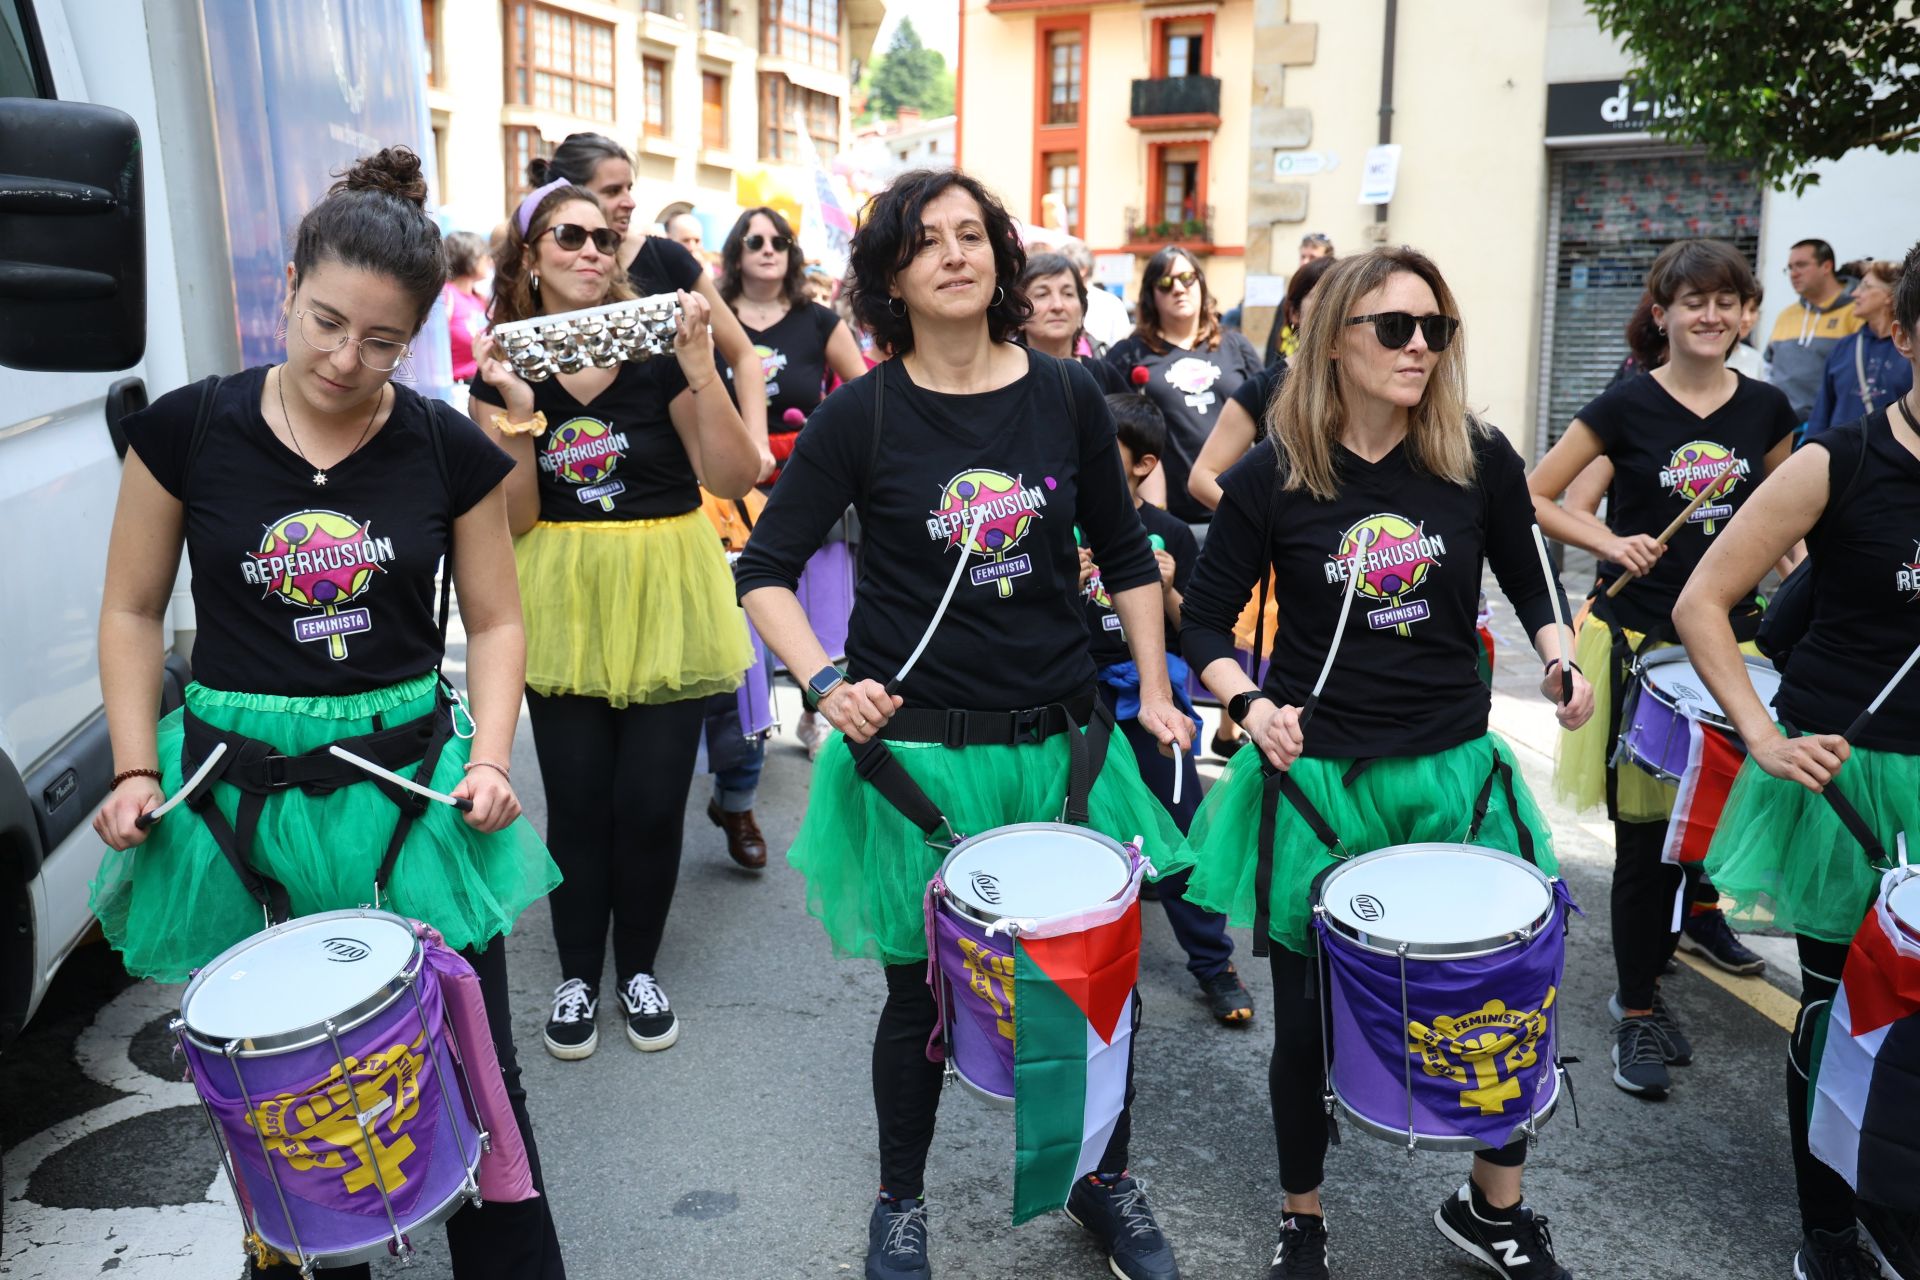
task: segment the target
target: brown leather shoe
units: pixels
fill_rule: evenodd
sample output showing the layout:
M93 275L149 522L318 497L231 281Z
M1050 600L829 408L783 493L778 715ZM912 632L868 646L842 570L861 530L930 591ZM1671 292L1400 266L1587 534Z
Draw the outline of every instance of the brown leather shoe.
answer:
M706 814L711 822L726 833L728 852L733 861L742 868L761 871L767 864L767 848L765 839L751 811L735 813L723 811L715 800L710 799Z

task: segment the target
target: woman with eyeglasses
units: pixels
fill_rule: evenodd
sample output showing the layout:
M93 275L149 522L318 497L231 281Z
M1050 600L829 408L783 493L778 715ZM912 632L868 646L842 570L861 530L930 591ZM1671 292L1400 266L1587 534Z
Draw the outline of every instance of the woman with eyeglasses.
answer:
M556 884L560 875L521 813L509 771L525 651L503 482L513 463L467 419L393 380L445 282L445 256L417 156L397 147L361 159L299 223L289 264L284 362L175 390L122 422L128 445L101 602L100 676L118 775L93 825L110 849L92 886L91 906L130 973L176 983L261 928L267 912L282 919L376 902L431 926L474 967L536 1191L543 1185L511 1032L504 936L522 911ZM463 1208L446 1225L456 1277L564 1277L547 1198ZM161 717L162 623L183 544L190 560L198 629L185 705ZM473 805L465 814L438 802L405 808L367 774L326 754L326 746L352 739L353 749ZM466 635L466 702L443 680L447 596L434 586L444 556ZM143 830L137 821L211 759L207 790ZM227 851L257 878L244 884ZM365 1265L328 1274L368 1277Z
M1261 358L1242 333L1222 330L1217 308L1197 260L1184 249L1170 245L1151 257L1141 281L1135 332L1109 350L1106 358L1129 378L1135 366L1144 367L1149 377L1142 390L1161 410L1168 423L1168 455L1162 459L1166 510L1193 525L1204 526L1213 513L1188 492L1189 473L1225 402L1242 382L1260 372Z
M1750 265L1733 246L1714 240L1683 240L1662 251L1649 270L1650 318L1666 342L1666 361L1648 373L1618 382L1581 410L1529 479L1540 526L1550 537L1592 552L1600 563L1590 608L1577 636L1575 661L1593 679L1598 713L1584 729L1561 739L1555 774L1555 792L1579 809L1605 802L1616 836L1610 919L1617 985L1608 1005L1615 1024L1612 1079L1618 1088L1643 1098L1663 1099L1673 1087L1669 1067L1691 1063L1694 1050L1677 1014L1662 997L1659 981L1681 935L1672 927L1684 869L1664 858L1677 787L1632 764L1613 767L1623 705L1636 658L1677 641L1671 615L1688 576L1764 477L1789 457L1796 418L1782 391L1739 374L1724 363L1755 285ZM1591 464L1603 457L1612 468L1606 522L1561 498ZM1751 644L1764 608L1751 581L1729 620L1740 641ZM1659 536L1703 493L1705 499L1664 545ZM1722 951L1733 937L1720 916L1709 941ZM1624 573L1630 579L1617 597L1605 593Z
M1251 738L1208 794L1190 830L1191 899L1242 924L1265 919L1271 944L1275 1038L1269 1081L1284 1201L1271 1277L1329 1277L1321 1188L1330 1125L1322 1106L1324 977L1319 974L1309 925L1311 884L1337 860L1298 805L1312 807L1351 856L1400 843L1465 841L1484 786L1489 806L1474 842L1516 855L1531 846L1543 872L1555 870L1548 827L1520 777L1512 749L1487 727L1491 692L1478 676L1477 604L1484 566L1490 564L1548 668L1541 692L1556 703L1563 696L1552 602L1534 550L1523 462L1503 434L1469 415L1462 335L1453 296L1434 263L1403 247L1341 259L1320 281L1292 370L1266 417L1268 437L1223 476L1221 505L1184 602L1183 651ZM1434 1215L1444 1237L1511 1280L1563 1280L1542 1217L1521 1202L1525 1140L1475 1156L1471 1177ZM1280 621L1265 684L1250 680L1234 652L1233 626L1260 577L1276 575ZM1259 849L1265 769L1285 771L1302 800L1276 806L1270 849ZM1571 728L1591 714L1591 691L1576 673L1557 718ZM1309 724L1301 711L1342 620L1340 648ZM1391 538L1393 558L1362 561L1350 616L1341 612L1356 554ZM1265 904L1254 901L1265 862L1272 888Z
M550 903L561 973L544 1039L549 1053L566 1060L584 1059L597 1047L596 1017L609 923L627 1040L643 1052L670 1048L681 1029L655 968L679 870L683 827L706 698L736 689L753 656L742 616L733 602L725 557L701 508L700 485L724 499L745 495L758 473L757 452L715 369L704 297L683 290L672 355L526 382L504 358L493 334L480 339L473 408L515 460L505 488L528 627L527 698L547 801L549 845L567 878ZM591 192L561 180L530 193L517 207L497 269L492 318L496 325L627 300L634 292L617 260L619 241Z

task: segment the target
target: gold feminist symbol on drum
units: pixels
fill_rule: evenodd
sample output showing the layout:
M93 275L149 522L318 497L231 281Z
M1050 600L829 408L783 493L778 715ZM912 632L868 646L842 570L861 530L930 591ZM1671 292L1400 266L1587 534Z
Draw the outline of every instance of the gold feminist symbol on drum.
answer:
M401 1133L397 1141L383 1142L375 1130L383 1124L389 1137L398 1133L417 1112L423 1056L402 1043L360 1059L349 1057L344 1061L352 1086L351 1096L339 1065L305 1092L282 1094L263 1102L248 1118L270 1150L278 1153L297 1171L342 1169L343 1186L350 1195L380 1185L390 1194L406 1183L403 1163L417 1149L411 1138ZM346 1154L350 1152L357 1162L349 1168Z
M973 994L990 1005L996 1013L998 1032L1011 1042L1015 1038L1013 1021L1015 960L1010 956L1000 956L964 935L957 940L969 977L969 987Z
M1550 986L1539 1011L1509 1010L1502 1000L1489 1000L1482 1008L1457 1017L1437 1016L1430 1028L1414 1020L1408 1023L1408 1049L1420 1058L1426 1075L1447 1078L1462 1086L1460 1101L1462 1108L1476 1108L1484 1115L1504 1114L1506 1102L1520 1100L1521 1088L1514 1074L1537 1063L1536 1045L1546 1030L1546 1013L1554 1002L1556 991Z

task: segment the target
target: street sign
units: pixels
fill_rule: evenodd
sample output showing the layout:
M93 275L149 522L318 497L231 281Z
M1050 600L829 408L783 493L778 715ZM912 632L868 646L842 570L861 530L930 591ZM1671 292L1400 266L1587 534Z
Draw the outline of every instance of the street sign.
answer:
M1381 144L1368 149L1358 202L1364 205L1383 205L1390 202L1395 190L1402 147L1398 144Z
M1338 153L1307 150L1277 150L1274 155L1273 177L1280 179L1313 175L1338 168Z

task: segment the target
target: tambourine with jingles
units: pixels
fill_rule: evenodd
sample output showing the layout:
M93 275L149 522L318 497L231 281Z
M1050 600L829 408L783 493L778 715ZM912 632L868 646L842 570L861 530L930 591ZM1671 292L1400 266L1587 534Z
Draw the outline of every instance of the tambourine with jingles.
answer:
M528 382L542 382L557 373L572 374L590 366L609 369L628 361L642 361L670 352L681 313L676 294L659 294L637 299L501 324L493 332L515 372Z

